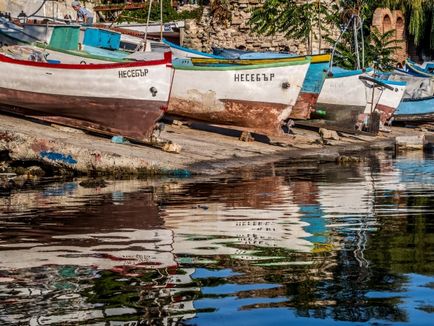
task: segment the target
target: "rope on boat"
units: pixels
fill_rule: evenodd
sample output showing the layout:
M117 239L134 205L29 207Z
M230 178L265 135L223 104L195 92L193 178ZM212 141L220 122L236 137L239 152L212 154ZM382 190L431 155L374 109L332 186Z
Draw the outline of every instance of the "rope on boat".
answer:
M27 16L30 17L35 16L44 6L45 4L48 0L43 0L42 4L41 5L33 14Z
M336 50L337 45L342 37L348 29L350 25L355 17L355 15L353 14L345 27L342 31L335 43L333 47L331 56L328 71L328 73L331 73L333 64L333 60Z

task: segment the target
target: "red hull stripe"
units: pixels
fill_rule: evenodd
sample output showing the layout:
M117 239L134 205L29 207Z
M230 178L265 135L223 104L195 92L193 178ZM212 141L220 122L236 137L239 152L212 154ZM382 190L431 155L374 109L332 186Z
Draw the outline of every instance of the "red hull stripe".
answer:
M120 63L89 64L85 65L81 64L55 64L40 62L36 62L23 60L19 60L8 57L0 54L0 62L4 62L9 63L20 65L58 69L86 70L97 70L102 69L121 68L134 67L149 66L166 64L167 65L171 64L172 54L171 52L164 52L164 60L143 61Z

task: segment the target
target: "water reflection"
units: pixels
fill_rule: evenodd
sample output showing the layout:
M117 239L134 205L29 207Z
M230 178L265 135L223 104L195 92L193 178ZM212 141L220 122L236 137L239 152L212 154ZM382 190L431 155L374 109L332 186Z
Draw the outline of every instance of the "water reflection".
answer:
M408 156L392 159L384 155L379 155L368 162L347 166L327 165L293 168L284 161L256 171L246 171L232 178L130 181L112 181L106 188L87 189L80 186L78 181L44 186L41 190L19 192L0 198L0 323L5 324L27 324L38 325L75 323L90 324L223 324L251 324L291 323L328 324L333 323L428 324L433 311L434 257L433 216L434 198L433 161L430 157Z

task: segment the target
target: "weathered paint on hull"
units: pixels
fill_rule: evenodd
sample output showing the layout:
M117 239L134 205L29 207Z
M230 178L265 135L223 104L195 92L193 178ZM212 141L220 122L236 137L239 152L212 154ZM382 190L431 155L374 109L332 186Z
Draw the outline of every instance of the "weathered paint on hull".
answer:
M369 88L358 78L365 73L360 70L356 71L345 71L333 74L333 75L326 77L317 101L315 108L326 112L325 119L334 121L334 124L348 128L354 128L357 122L363 119L361 115L365 112L370 96Z
M389 121L400 104L404 95L406 87L406 83L400 83L384 80L380 80L383 82L393 87L393 90L385 89L382 92L376 106L376 110L380 112L380 122L384 125L388 121Z
M331 104L317 103L317 109L320 109L326 112L324 119L328 120L333 121L336 125L349 128L354 128L357 122L360 121L360 117L364 112L365 106L350 105L342 104Z
M258 133L273 135L281 135L282 120L279 118L288 110L288 106L283 104L270 103L236 100L227 99L223 100L224 106L223 110L213 111L201 101L194 101L175 98L171 98L170 103L171 108L176 107L176 110L170 110L168 111L180 116L193 118L197 120L209 122L217 124L230 125L245 128Z
M152 134L155 124L162 116L166 107L166 102L160 101L151 101L131 100L107 98L99 98L67 96L44 94L31 92L17 91L0 88L0 104L11 106L0 108L6 111L22 115L30 115L48 119L62 124L96 130L112 134L118 134L126 137L143 141L149 138ZM75 122L70 120L75 118ZM23 111L21 108L28 109Z
M325 72L329 65L328 61L321 62L317 60L321 57L316 56L312 57L318 61L315 63L311 63L304 81L302 89L298 99L292 111L290 118L293 119L309 119L311 114L314 110L318 97L325 79L326 74Z
M306 60L294 63L254 66L200 67L178 65L174 63L175 71L168 113L185 117L192 119L205 121L216 124L221 124L247 128L251 131L269 135L277 135L282 134L281 125L289 116L299 94L310 62Z
M290 116L291 119L301 119L305 120L310 118L311 114L314 110L315 105L317 101L319 94L313 93L307 93L301 92L298 98L296 103L293 108L291 113Z
M381 104L377 104L376 108L380 113L380 120L383 125L392 118L393 115L396 110L396 108Z

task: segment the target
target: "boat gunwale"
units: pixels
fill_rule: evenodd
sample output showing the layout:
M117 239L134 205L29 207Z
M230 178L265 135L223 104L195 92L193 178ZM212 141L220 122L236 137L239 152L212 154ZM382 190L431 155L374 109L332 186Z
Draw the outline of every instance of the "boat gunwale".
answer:
M434 94L433 96L418 98L404 98L403 97L402 102L416 102L429 101L434 100Z
M196 50L183 47L179 45L173 43L163 38L162 41L165 44L172 48L189 53L199 55L204 56L208 58L215 59L224 59L224 57L218 56L211 54L203 52Z
M305 57L305 59L301 59L296 61L280 62L274 63L268 63L252 65L240 65L220 66L222 67L214 66L197 66L195 65L191 66L179 64L173 61L172 65L175 70L187 70L210 71L217 71L246 70L250 70L264 68L273 68L290 66L301 65L311 63L310 57ZM189 60L188 58L184 60Z
M352 70L334 73L332 72L331 76L327 74L326 77L327 79L340 78L350 77L359 75L373 71L373 69L371 68L365 68L367 69Z
M172 56L171 52L164 52L164 59L160 60L142 61L122 62L118 63L76 64L63 64L61 63L57 64L43 62L39 62L23 60L15 59L0 53L0 62L8 63L12 64L28 66L43 68L62 69L71 70L96 70L107 69L128 68L141 67L162 65L165 64L170 67L172 66L171 62Z
M408 68L409 69L413 72L423 76L423 77L434 78L434 74L428 72L423 69L425 68L419 67L414 63L414 62L409 59L406 59L405 63Z
M40 42L36 42L35 45L36 46L41 49L45 50L49 50L62 53L65 54L82 57L85 58L98 60L110 62L118 63L137 62L134 60L130 60L126 57L127 58L116 58L97 55L88 53L88 52L81 50L67 50L59 48L48 46L45 45Z

